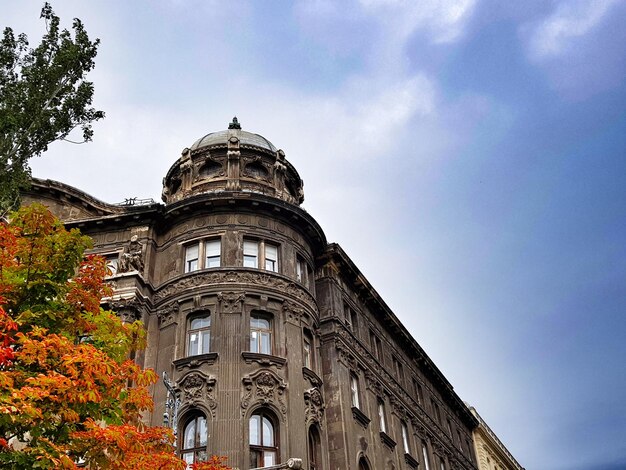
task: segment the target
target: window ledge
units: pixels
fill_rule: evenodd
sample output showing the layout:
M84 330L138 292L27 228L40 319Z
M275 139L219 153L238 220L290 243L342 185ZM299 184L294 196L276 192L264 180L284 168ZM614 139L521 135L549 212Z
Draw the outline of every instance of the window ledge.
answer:
M408 453L405 453L404 456L405 461L410 467L414 468L418 468L419 462L413 457Z
M378 434L380 434L381 442L387 446L391 449L395 448L396 444L396 443L386 432L382 431Z
M258 363L264 366L269 366L273 365L280 369L284 366L287 362L285 358L273 355L253 352L247 351L242 352L242 356L247 364L254 362Z
M217 361L219 353L215 352L208 353L186 357L173 361L176 370L181 370L185 368L194 368L198 367L203 364L213 365Z
M311 369L305 366L304 365L302 369L304 378L307 378L313 385L317 386L321 386L322 382L321 378Z
M351 409L352 409L352 413L355 420L364 427L367 428L371 420L358 408L353 406Z

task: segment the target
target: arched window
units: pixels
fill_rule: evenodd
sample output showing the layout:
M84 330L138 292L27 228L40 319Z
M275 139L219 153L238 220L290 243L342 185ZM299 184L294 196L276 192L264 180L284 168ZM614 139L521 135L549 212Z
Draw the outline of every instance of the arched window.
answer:
M361 457L359 461L358 470L370 470L370 468L365 458L363 457Z
M209 314L201 316L195 316L190 319L189 326L187 333L187 355L191 356L208 353L210 350L210 336L211 318Z
M272 324L271 320L267 315L261 314L252 314L250 320L250 351L253 352L265 354L272 354Z
M252 415L249 422L250 463L250 468L255 468L276 465L278 462L278 440L277 431L275 427L275 420L273 416L265 410L259 410Z
M309 463L309 470L319 470L322 468L321 459L321 448L320 437L319 432L316 426L312 426L309 428L308 439Z
M188 420L184 427L181 445L181 457L187 464L191 464L207 460L207 423L204 415L196 415Z

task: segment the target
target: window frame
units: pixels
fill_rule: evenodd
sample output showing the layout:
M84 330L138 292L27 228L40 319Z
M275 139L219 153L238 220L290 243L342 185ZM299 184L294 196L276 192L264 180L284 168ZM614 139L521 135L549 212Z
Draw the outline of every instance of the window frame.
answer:
M248 423L248 447L250 459L250 468L254 468L276 465L280 463L280 441L278 421L272 412L264 408L261 408L254 411L250 416ZM251 433L252 419L259 416L260 422L259 427L257 430L257 436L259 439L259 443L252 443L252 431ZM273 441L272 445L265 445L264 438L265 435L264 430L265 421L271 425L271 436ZM271 462L266 462L266 458L270 456L265 453L273 453L275 459ZM258 459L253 467L252 460L253 452L257 453L259 460Z
M403 445L403 449L405 454L410 454L410 447L409 438L408 427L405 421L401 421L401 434Z
M281 261L280 244L273 241L267 241L263 239L249 238L245 237L243 240L243 251L242 266L246 268L255 269L259 269L270 272L280 273ZM269 252L273 252L271 258ZM250 260L255 260L251 264Z
M211 334L212 320L210 312L199 314L195 314L189 317L187 321L186 342L186 357L190 357L205 354L211 352ZM191 351L191 334L198 333L198 352L193 355ZM191 328L194 321L200 319L208 319L208 326L203 326L196 328ZM204 332L208 332L208 343L206 346L206 351L204 351Z
M184 245L184 252L183 261L184 259L183 273L189 273L207 269L213 269L222 267L222 236L217 236L193 241ZM218 255L207 256L208 251L207 246L217 243L218 247ZM189 258L189 251L193 248L197 249L197 253L194 258ZM217 259L218 266L209 266L210 262L209 259L213 260ZM189 264L195 262L195 269L192 269L192 265Z
M187 418L183 423L180 444L180 449L179 456L189 464L205 461L208 459L208 421L204 413L196 412ZM193 447L186 447L186 436L188 428L192 423L194 426L194 438ZM204 423L204 436L200 436L200 428L199 424L202 420ZM192 462L188 462L185 458L185 456L191 454ZM199 458L198 454L202 453L203 451L205 455ZM202 444L202 438L204 437L204 444Z
M387 424L386 419L385 406L384 402L382 398L378 398L377 403L377 410L379 421L380 432L387 433Z
M250 341L249 351L254 353L272 355L274 350L273 339L273 316L270 314L262 312L252 312L250 315L249 329ZM264 320L268 322L269 326L266 329L256 325L252 325L254 320ZM265 335L267 339L268 350L264 350L263 344L264 344L262 339ZM255 340L257 344L257 348L253 348L253 332L258 335Z
M358 377L355 373L351 372L350 375L350 389L351 403L352 407L356 408L360 410L360 392L359 381Z
M303 366L309 369L313 369L314 365L314 356L313 351L314 353L313 339L312 335L305 329L303 332Z
M422 448L422 454L424 461L425 470L430 470L430 459L428 453L427 445L425 441L422 440L421 444Z

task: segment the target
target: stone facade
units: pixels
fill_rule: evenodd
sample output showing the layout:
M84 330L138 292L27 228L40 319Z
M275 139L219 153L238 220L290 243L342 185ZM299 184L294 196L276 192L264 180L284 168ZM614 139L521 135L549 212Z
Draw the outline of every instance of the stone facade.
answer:
M179 452L191 462L208 454L226 455L230 464L241 469L286 462L291 457L303 459L303 468L336 470L377 469L477 469L471 433L478 423L437 368L338 244L328 244L320 225L299 206L304 199L303 182L284 154L265 138L242 130L235 119L227 130L206 135L182 152L163 180L163 203L110 205L97 200L76 189L56 182L36 180L24 200L46 203L69 227L77 227L94 239L94 252L108 257L113 273L108 279L115 291L107 303L126 320L142 319L148 332L148 348L134 359L166 377L152 389L156 407L147 419L156 426L165 422L176 429Z
M478 421L479 425L473 430L473 437L478 466L479 470L525 470L517 461L483 419L478 413L474 407L469 406L470 411Z

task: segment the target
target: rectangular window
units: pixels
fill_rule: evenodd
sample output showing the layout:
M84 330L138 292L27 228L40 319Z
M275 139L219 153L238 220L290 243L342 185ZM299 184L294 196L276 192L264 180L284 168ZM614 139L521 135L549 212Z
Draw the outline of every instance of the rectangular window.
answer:
M358 379L355 374L351 374L350 384L351 386L351 401L352 407L360 408L359 397L359 392Z
M210 240L205 242L205 264L204 268L215 268L221 266L221 242L218 238L217 240Z
M298 281L308 287L309 278L311 277L310 272L309 266L303 259L298 256L296 262L296 277Z
M403 375L403 369L402 364L398 358L394 356L393 359L394 371L399 381L402 381Z
M185 252L185 267L184 272L186 273L195 271L199 269L198 265L199 257L199 244L193 244L195 245L190 245L186 247Z
M452 431L452 427L450 419L449 418L445 421L447 421L447 426L448 432L453 442L454 440L454 436Z
M379 419L380 431L386 433L387 429L386 430L385 410L383 401L379 399L378 402L378 415Z
M372 352L377 359L381 362L383 362L382 359L382 347L380 338L371 330L370 331L370 344L372 351Z
M258 242L254 241L244 241L244 262L243 266L250 268L258 268L259 246Z
M358 321L357 314L354 310L350 309L350 317L351 321L352 331L356 334L358 330Z
M204 315L206 316L195 317L190 321L187 335L188 339L187 348L187 352L188 356L191 356L208 353L210 350L210 334L211 320L210 315Z
M410 454L408 429L406 423L402 422L401 425L402 440L403 444L404 453L406 454Z
M310 336L309 338L307 334L304 336L303 345L303 365L308 368L310 369L311 367L311 359L312 349Z
M422 452L424 461L425 469L426 470L430 470L430 462L427 450L426 442L422 441Z
M440 470L446 470L445 467L445 463L443 459L444 458L440 458Z
M278 272L278 247L274 245L265 244L265 269L274 272Z
M272 354L272 339L271 320L264 316L252 315L250 322L250 351L265 354Z
M422 395L422 388L418 381L415 379L413 379L413 382L415 394L418 404L422 405L423 400Z

